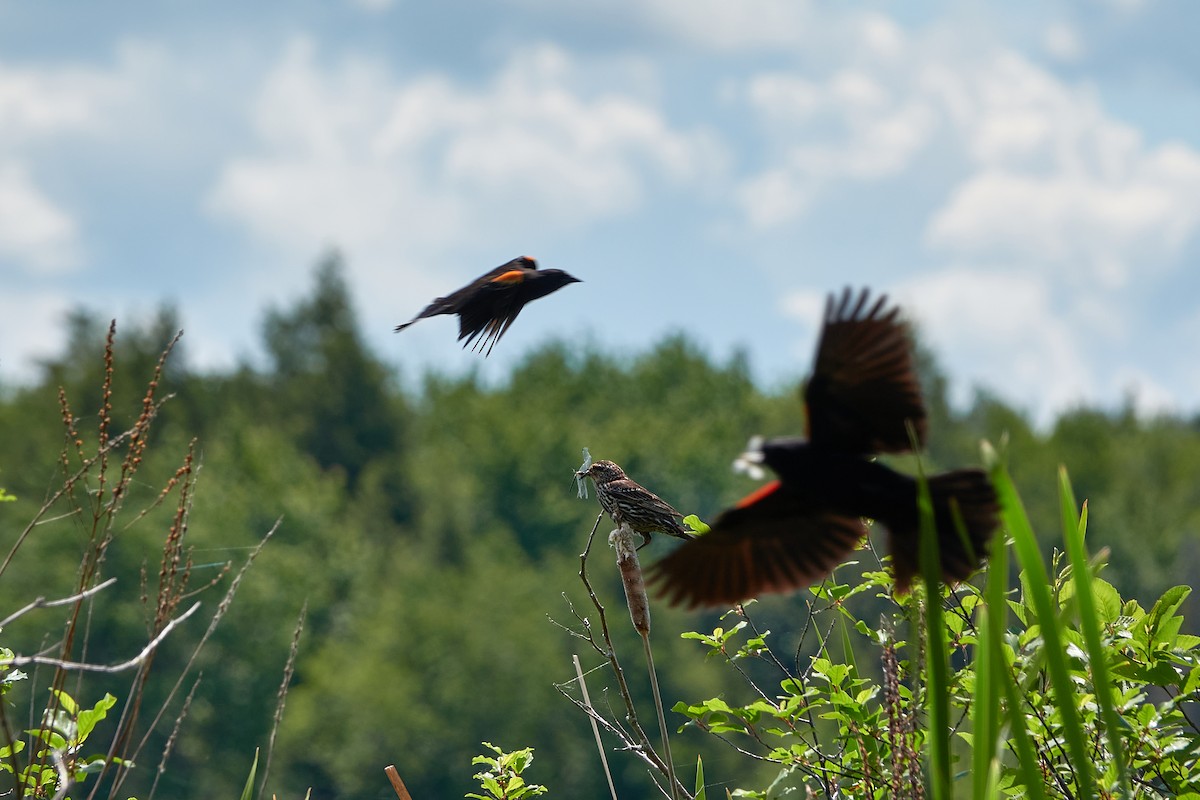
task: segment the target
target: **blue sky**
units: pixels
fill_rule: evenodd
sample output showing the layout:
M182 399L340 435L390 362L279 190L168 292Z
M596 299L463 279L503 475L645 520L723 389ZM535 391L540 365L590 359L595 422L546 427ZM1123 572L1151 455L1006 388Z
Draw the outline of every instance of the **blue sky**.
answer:
M479 366L496 378L546 335L560 333L635 352L669 332L685 330L719 358L743 348L766 386L801 376L808 367L824 295L849 283L885 290L902 303L950 375L957 399L982 385L1043 420L1081 401L1115 407L1131 395L1145 412L1200 409L1200 73L1200 4L1138 0L1055 2L814 3L801 0L608 0L209 2L0 2L0 379L27 379L35 359L61 347L65 311L80 304L119 321L137 319L167 300L182 313L188 357L197 368L221 368L256 355L263 309L287 304L310 289L313 264L332 246L342 251L367 335L375 349L410 376L427 367L455 370ZM391 334L432 298L521 253L585 280L529 307L486 363L456 347L454 321L443 317Z

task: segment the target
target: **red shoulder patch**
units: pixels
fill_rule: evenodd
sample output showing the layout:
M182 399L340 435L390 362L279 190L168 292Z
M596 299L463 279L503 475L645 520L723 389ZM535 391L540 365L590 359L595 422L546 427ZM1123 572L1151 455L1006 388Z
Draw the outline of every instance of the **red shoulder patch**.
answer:
M518 269L514 269L501 274L491 280L492 283L513 284L521 282L525 279L525 271Z
M778 490L780 486L780 481L774 480L764 485L735 504L735 508L745 508L758 502Z

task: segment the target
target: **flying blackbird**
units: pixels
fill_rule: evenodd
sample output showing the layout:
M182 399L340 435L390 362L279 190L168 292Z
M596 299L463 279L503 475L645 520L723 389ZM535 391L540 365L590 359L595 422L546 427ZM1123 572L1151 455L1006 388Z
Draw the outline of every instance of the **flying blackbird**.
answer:
M823 580L867 535L862 517L872 518L887 528L898 591L907 591L918 569L917 482L871 459L873 454L910 451L909 424L920 446L926 438L926 413L915 373L907 327L897 320L898 308L885 309L886 295L871 305L867 289L855 298L848 288L839 299L829 296L813 373L803 393L807 412L807 438L753 439L742 463L766 464L778 477L718 516L708 533L676 549L653 567L651 579L672 605L683 603L690 607L733 603L765 593L789 592ZM964 579L980 565L999 519L996 492L982 469L963 469L929 477L943 578L950 583ZM954 520L955 511L960 516L969 546L960 536Z
M421 319L446 314L457 314L459 318L459 340L467 339L462 346L466 348L482 334L471 350L488 354L526 304L580 280L558 269L539 270L534 258L522 256L490 271L466 286L446 296L435 299L411 321L397 326L394 331L399 332Z
M593 462L586 470L576 472L577 477L588 476L593 479L601 506L617 525L626 524L643 538L639 549L651 540L651 533L657 531L688 540L697 538L678 521L684 516L669 504L628 477L616 463L606 460Z

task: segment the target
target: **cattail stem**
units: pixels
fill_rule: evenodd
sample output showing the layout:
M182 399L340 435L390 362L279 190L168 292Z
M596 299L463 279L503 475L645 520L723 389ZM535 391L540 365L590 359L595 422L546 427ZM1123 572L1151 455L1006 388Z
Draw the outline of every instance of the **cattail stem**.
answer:
M675 771L669 741L668 731L654 663L648 633L642 634L653 697L660 727L663 749L663 759L666 763L668 774L668 779L671 789L671 797L675 800L679 797Z
M643 640L652 691L661 732L663 748L663 759L667 768L667 775L673 800L679 797L663 707L649 639L651 625L648 599L638 557L634 530L623 524L610 535L610 542L616 550L616 558L623 585L632 622Z

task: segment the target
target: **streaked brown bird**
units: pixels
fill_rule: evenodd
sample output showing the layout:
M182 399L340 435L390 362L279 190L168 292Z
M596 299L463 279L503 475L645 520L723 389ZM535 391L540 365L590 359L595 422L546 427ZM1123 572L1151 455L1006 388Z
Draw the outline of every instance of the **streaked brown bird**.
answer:
M514 259L490 271L466 286L444 297L436 298L410 322L395 326L398 333L421 319L446 314L456 314L459 318L459 340L467 339L462 346L487 355L517 317L525 305L580 279L558 269L539 270L533 258L524 256Z
M886 295L872 304L867 289L855 297L848 288L839 298L829 296L813 373L803 393L807 412L807 438L754 439L740 463L766 464L778 477L721 514L712 524L710 532L678 548L652 567L651 580L672 605L727 605L762 594L794 591L824 579L866 536L863 518L872 518L886 528L898 591L907 591L918 571L917 481L872 460L872 454L911 451L910 424L919 447L926 440L926 413L916 376L907 327L898 320L898 308L886 309ZM990 538L998 523L999 506L994 488L982 469L961 469L928 478L944 581L957 582L969 576L987 555ZM957 511L967 534L965 542L953 521Z
M650 542L652 532L661 532L687 540L696 539L695 535L686 529L680 521L683 516L669 504L627 476L617 463L606 460L593 462L586 470L577 471L577 477L590 476L595 484L598 499L602 507L616 525L626 524L643 538L639 548Z

